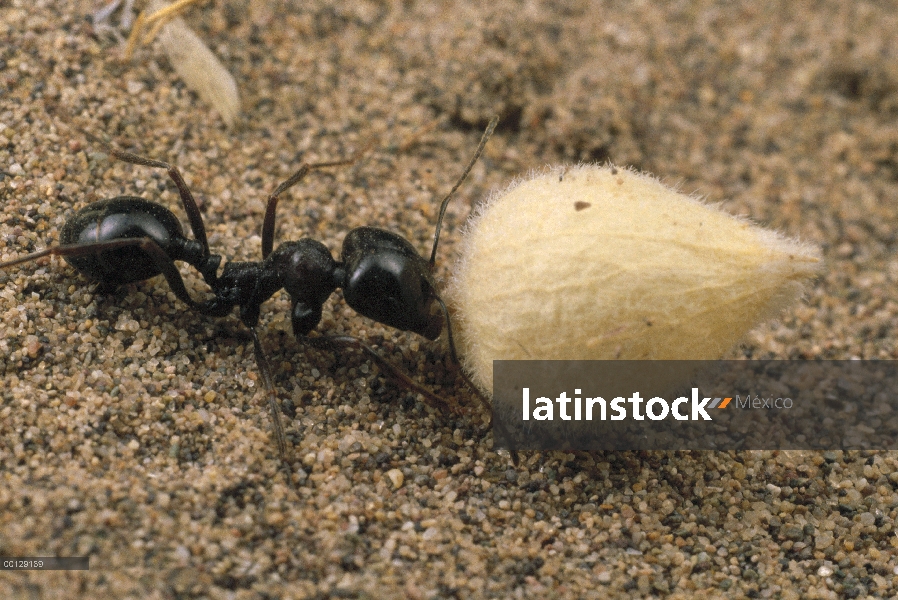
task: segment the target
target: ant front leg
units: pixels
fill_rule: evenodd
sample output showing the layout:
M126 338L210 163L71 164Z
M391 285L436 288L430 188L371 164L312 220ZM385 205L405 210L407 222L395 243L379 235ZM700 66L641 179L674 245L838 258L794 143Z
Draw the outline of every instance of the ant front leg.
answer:
M462 366L457 354L453 336L449 311L444 302L438 295L434 296L440 306L445 318L447 337L449 345L451 358L459 369L460 374L468 387L475 395L483 408L487 413L491 415L491 421L495 429L499 431L504 438L510 440L507 430L500 420L492 418L492 406L480 390L469 377ZM519 466L519 455L517 448L511 447L509 451L513 463L515 467Z
M448 412L451 407L441 398L415 381L401 369L379 354L361 339L347 335L332 335L315 338L305 338L308 342L317 347L323 347L319 340L329 343L355 347L361 350L377 363L380 367L397 381L413 391L422 395L428 405L442 412Z
M448 309L443 301L438 295L434 294L434 298L438 303L443 313L445 319L447 338L449 345L451 358L458 368L463 379L467 385L475 394L484 410L491 414L492 410L491 405L480 390L471 380L465 372L458 357L452 331L450 315Z

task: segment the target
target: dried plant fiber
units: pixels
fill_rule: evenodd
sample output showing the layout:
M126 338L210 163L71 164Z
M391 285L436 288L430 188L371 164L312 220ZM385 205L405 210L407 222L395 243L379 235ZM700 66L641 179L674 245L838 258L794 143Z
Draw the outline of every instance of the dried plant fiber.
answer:
M174 18L161 28L158 38L173 68L190 89L217 111L228 126L233 125L241 110L241 104L237 84L233 77L200 37L189 28L181 18ZM157 1L150 4L149 11L153 12L166 6L166 3Z

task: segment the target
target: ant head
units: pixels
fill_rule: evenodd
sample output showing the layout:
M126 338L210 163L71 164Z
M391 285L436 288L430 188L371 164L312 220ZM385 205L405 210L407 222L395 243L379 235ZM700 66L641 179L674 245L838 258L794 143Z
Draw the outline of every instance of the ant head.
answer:
M425 260L408 241L391 232L369 227L353 229L344 240L342 254L344 272L337 276L338 284L344 288L344 299L356 312L396 329L415 332L431 340L438 338L444 325L449 326L445 307L436 292L432 273L434 266L442 222L448 203L454 193L463 182L483 151L485 145L498 123L498 117L494 117L490 122L473 157L452 189L441 203L434 236L434 242L429 262ZM449 339L452 346L450 329Z
M444 320L436 298L435 285L428 262L420 256L410 243L397 235L384 230L368 227L361 227L351 231L344 240L342 252L344 279L341 283L347 304L360 314L397 329L414 332L429 339L436 339L442 331Z

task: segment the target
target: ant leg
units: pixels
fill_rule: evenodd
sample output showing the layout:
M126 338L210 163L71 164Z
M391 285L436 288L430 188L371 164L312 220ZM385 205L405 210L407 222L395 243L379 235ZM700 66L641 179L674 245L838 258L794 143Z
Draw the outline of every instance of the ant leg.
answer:
M138 165L165 169L177 187L193 233L197 241L201 243L205 257L209 256L210 252L203 220L196 202L192 194L177 167L166 162L142 157L132 153L115 149L88 132L84 131L85 135L93 142L103 146L110 155L125 162Z
M134 51L138 43L138 39L144 27L146 19L144 12L141 12L138 16L133 25L127 41L124 53L124 61L130 61L133 56Z
M57 246L23 256L0 264L0 268L5 268L53 255L65 257L85 256L128 247L138 247L149 256L153 264L166 279L170 287L177 297L194 309L200 311L204 310L206 303L195 302L190 296L185 286L182 278L175 264L160 246L149 237L118 239L92 243Z
M444 302L439 296L435 296L443 312L446 321L447 337L450 349L450 354L452 359L459 367L459 371L468 387L472 390L480 402L482 407L491 415L491 421L495 429L499 431L504 438L510 441L511 438L501 421L492 418L492 406L481 391L470 379L462 367L456 351L452 332L450 315ZM517 467L519 464L519 458L517 449L512 446L509 450L513 463Z
M178 0L172 4L162 8L147 16L145 11L140 13L131 30L126 46L124 57L126 61L130 60L138 43L148 44L153 40L164 25L184 11L189 6L196 3L201 0ZM152 24L150 31L140 39L140 36L144 28Z
M48 256L56 254L61 255L57 250L63 247L57 247L53 248L49 248L36 252L22 256L12 260L0 263L0 269L17 265L36 260Z
M337 335L333 336L321 336L317 338L305 338L308 342L320 348L319 339L328 342L354 347L363 351L371 358L386 372L396 380L424 397L426 403L432 407L442 412L449 412L450 408L446 402L438 396L412 379L402 370L383 357L367 344L358 338L347 335Z
M434 296L442 309L446 322L447 335L450 351L450 355L454 363L459 367L459 371L463 379L469 388L475 393L483 408L491 414L492 412L492 407L478 387L474 384L462 368L457 354L451 327L451 321L448 310L444 302L436 293Z
M342 335L344 336L322 336L323 340L354 346L363 350L383 369L387 371L396 379L408 387L422 394L429 405L441 411L448 411L449 407L443 400L413 380L403 371L381 356L372 348L356 337ZM460 373L466 383L478 398L484 408L491 414L492 410L490 405L484 396L461 368ZM447 330L452 358L460 366L455 350L448 318L448 314L442 300L438 298L447 318ZM519 466L519 455L517 449L513 447L508 449L513 463L515 467ZM498 429L507 440L511 439L501 422L493 420L493 426ZM314 342L317 338L307 338L307 341Z
M287 445L283 425L280 416L280 408L277 401L277 396L273 381L269 364L265 356L255 327L249 327L252 337L256 361L262 376L263 382L268 400L269 409L271 414L272 424L280 458L285 465L288 464Z
M275 228L275 216L280 194L301 181L310 171L326 167L346 165L355 162L356 158L346 160L317 163L306 163L301 166L298 171L279 185L269 197L264 218L262 230L262 249L263 261L272 252L273 248Z
M499 116L494 116L489 123L470 162L469 162L462 175L441 203L436 226L433 248L429 262L432 271L434 267L437 248L441 229L442 221L449 201L454 193L462 184L481 155L487 142L492 135L499 121Z

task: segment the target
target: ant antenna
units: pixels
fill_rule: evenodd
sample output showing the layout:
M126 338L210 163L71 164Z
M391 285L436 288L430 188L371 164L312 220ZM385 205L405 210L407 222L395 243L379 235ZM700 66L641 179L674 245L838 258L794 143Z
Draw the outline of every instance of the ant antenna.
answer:
M448 194L443 200L441 204L436 226L434 243L429 263L431 270L433 270L435 263L436 254L442 222L448 203L453 194L462 184L481 155L487 142L493 133L499 121L499 116L494 116L489 123L481 139L477 149L473 157L465 169L460 178Z

